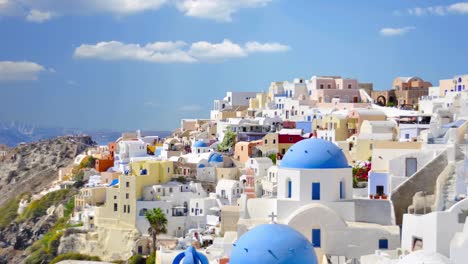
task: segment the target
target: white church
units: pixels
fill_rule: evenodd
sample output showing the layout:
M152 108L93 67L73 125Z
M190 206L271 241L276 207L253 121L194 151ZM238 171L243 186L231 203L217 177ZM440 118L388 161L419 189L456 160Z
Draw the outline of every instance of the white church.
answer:
M238 224L238 237L258 225L270 222L272 216L277 218L277 222L292 227L298 231L310 241L315 249L320 263L325 263L325 258L335 264L345 260L357 260L360 256L372 253L379 249L394 249L400 247L400 232L399 227L395 225L394 211L390 202L385 200L353 199L352 188L352 171L341 149L330 141L312 138L298 142L289 149L278 166L277 179L277 198L257 198L247 199L244 195L239 201L241 208L241 214Z

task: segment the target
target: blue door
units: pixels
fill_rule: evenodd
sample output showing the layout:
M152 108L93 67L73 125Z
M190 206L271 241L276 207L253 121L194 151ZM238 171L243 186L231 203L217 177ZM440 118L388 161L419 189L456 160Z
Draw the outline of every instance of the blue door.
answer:
M320 183L312 183L312 200L320 200Z
M321 246L321 230L319 229L312 229L312 246L318 248L322 247Z
M344 182L340 181L340 199L344 199L344 194L343 183Z
M290 179L288 182L288 198L291 198L292 194L292 183Z

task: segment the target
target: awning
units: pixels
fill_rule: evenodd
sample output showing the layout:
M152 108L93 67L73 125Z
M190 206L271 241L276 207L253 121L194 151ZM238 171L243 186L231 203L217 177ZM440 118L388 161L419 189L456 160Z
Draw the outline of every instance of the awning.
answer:
M111 187L119 184L119 179L116 179L112 180L112 181L109 185L109 187Z

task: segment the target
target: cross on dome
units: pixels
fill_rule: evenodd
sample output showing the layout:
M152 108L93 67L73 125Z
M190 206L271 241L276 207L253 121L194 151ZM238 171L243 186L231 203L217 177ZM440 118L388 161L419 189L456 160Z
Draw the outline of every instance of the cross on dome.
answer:
M271 222L269 223L274 224L276 224L275 220L273 219L277 218L277 215L273 214L275 213L273 212L269 215L267 215L271 218Z

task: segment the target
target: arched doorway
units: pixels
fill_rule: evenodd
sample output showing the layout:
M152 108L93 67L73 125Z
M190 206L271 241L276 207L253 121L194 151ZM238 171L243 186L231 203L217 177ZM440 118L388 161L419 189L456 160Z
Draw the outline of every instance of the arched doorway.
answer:
M381 96L378 96L376 100L376 104L381 106L385 106L387 105L387 101L385 97L383 95L379 95Z

